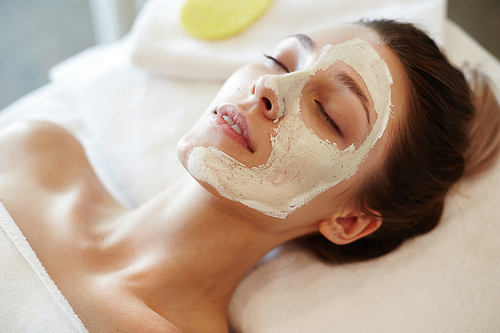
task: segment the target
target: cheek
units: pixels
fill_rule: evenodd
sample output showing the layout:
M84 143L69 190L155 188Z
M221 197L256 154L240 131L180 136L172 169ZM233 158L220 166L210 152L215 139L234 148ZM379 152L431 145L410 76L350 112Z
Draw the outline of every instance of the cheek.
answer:
M228 78L219 91L214 100L222 100L225 98L238 96L245 97L252 93L252 87L254 83L260 76L265 74L259 65L252 64L239 69Z

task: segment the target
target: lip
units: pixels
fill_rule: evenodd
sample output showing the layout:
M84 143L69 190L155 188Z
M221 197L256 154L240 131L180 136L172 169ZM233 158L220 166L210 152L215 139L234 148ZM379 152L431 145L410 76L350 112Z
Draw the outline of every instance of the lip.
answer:
M229 103L218 105L212 117L212 121L216 127L229 137L239 144L244 147L248 150L253 153L253 150L251 146L249 126L245 117L239 110L238 106L235 104ZM238 126L242 132L242 135L238 134L223 118L223 116L227 116L233 119L233 120Z

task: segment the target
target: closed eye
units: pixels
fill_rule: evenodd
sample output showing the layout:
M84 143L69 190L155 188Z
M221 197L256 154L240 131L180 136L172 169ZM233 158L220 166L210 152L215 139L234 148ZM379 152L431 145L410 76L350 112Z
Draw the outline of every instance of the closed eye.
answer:
M285 72L290 73L290 72L286 66L278 60L275 58L271 56L264 54L265 57L271 60L277 65L285 71Z
M333 129L338 135L342 136L342 134L338 126L337 125L331 118L327 113L320 101L316 100L315 101L316 105L319 112L325 119L327 122Z

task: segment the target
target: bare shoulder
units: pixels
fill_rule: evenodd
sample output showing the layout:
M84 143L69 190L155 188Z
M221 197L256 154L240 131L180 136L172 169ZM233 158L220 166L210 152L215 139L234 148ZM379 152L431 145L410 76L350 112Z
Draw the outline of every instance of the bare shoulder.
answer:
M62 127L53 123L42 121L27 121L13 124L0 131L0 152L4 157L6 153L10 157L16 158L20 154L28 152L37 153L42 150L46 152L55 148L67 148L69 145L72 148L82 149L81 145L71 133Z
M45 186L60 186L81 171L82 163L86 158L83 148L76 138L67 130L55 124L42 121L32 121L13 124L0 132L0 173L20 176L35 177Z

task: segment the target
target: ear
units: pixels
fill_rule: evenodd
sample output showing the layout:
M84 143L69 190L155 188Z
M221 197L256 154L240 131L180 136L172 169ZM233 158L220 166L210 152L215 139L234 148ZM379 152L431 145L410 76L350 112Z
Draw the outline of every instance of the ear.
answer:
M335 215L328 219L320 221L319 228L319 232L332 242L339 245L343 245L351 243L372 233L380 227L382 223L382 218L368 215L362 212L353 211L339 216Z

